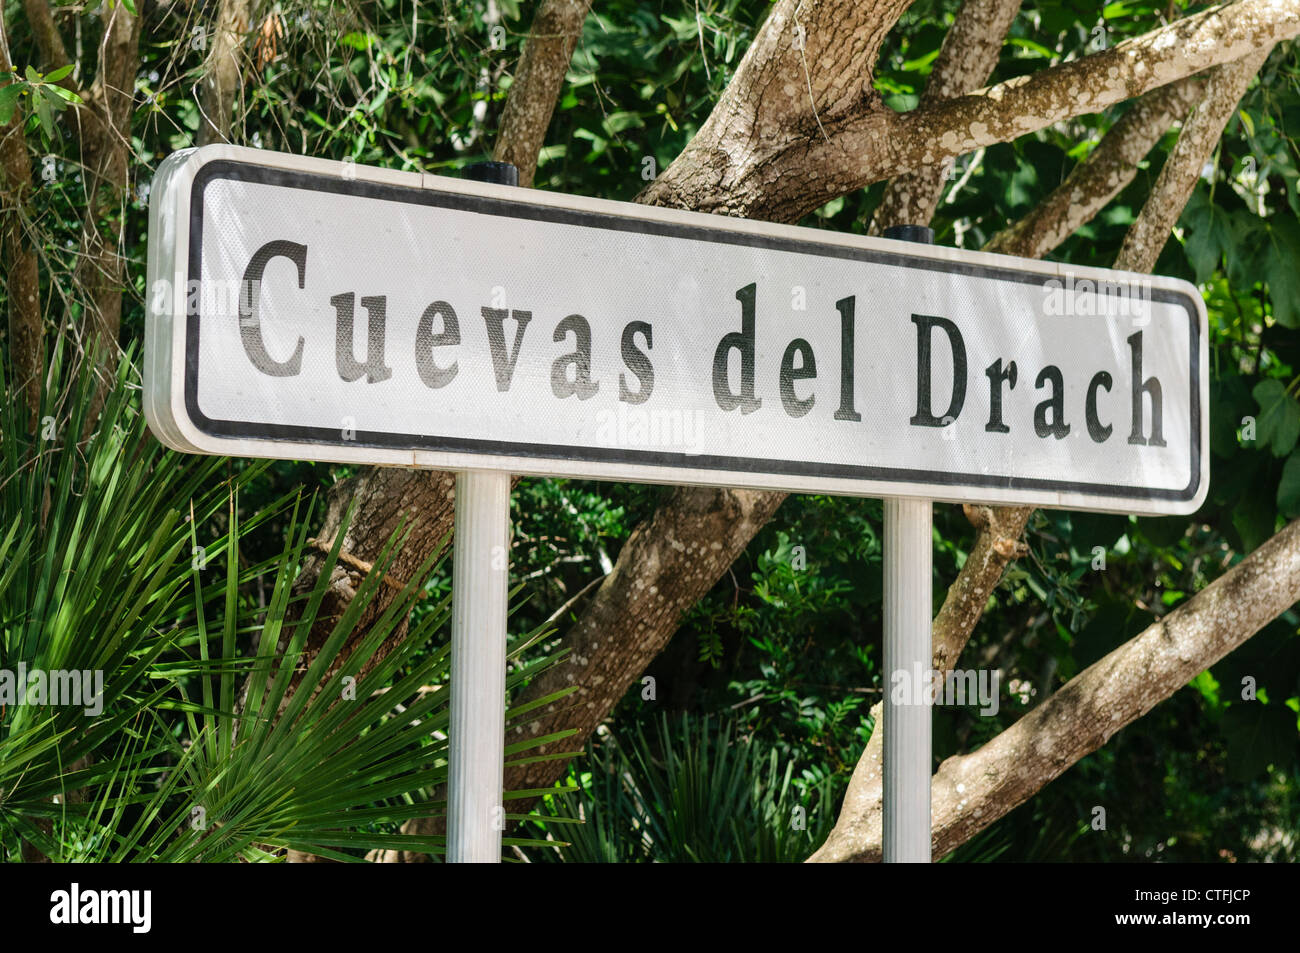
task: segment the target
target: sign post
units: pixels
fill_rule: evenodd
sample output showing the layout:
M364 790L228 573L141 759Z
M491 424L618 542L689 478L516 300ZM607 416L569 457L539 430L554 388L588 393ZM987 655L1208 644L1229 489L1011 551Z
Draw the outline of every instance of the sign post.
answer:
M505 816L503 801L504 707L508 598L510 477L507 472L469 470L457 473L454 498L453 589L448 784L447 863L499 863ZM516 187L517 168L507 163L484 162L466 168L467 179Z
M462 471L456 476L454 508L453 595L451 660L447 840L447 862L499 862L505 821L502 794L508 572L510 474L502 472Z
M1205 306L1196 287L1179 280L996 255L883 239L598 200L213 144L175 154L161 164L151 188L144 402L149 426L166 445L185 452L427 468L457 472L449 860L499 860L509 479L512 474L865 496L885 499L885 671L887 679L930 672L931 501L1007 504L1152 515L1194 513L1208 493L1208 350ZM896 704L886 683L884 848L888 860L929 860L929 704Z
M894 672L910 677L915 668L927 672L931 666L932 536L932 504L929 500L895 499L884 500L883 660L884 674L882 847L884 862L928 863L931 858L931 814L930 767L932 747L931 708L924 700L913 697L905 704L895 704L891 689Z
M882 825L882 851L884 862L928 863L931 859L931 804L932 712L926 699L911 698L909 704L895 704L892 683L893 674L929 670L932 663L932 503L928 500L891 498L884 501L883 627L884 715ZM926 226L898 226L884 230L885 238L933 244L933 231Z

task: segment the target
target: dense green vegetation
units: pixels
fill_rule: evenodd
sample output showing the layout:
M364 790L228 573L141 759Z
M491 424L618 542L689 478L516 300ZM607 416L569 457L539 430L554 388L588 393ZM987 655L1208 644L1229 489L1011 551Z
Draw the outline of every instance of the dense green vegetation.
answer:
M0 456L0 667L105 668L104 715L89 726L69 712L29 706L0 709L0 859L18 860L24 843L51 858L262 859L292 848L341 858L392 845L401 820L430 813L445 771L446 649L450 562L431 562L398 604L412 611L409 634L375 677L389 691L346 715L329 705L351 671L314 668L278 720L290 673L270 661L287 619L312 618L321 593L291 588L319 519L311 501L349 467L185 457L163 450L143 428L139 397L149 179L164 156L193 143L205 49L190 42L204 18L186 4L146 5L131 133L130 192L119 210L128 277L120 339L128 353L95 426L93 369L75 370L85 321L74 282L85 199L70 118L78 107L45 75L20 2L1 0L17 81L0 87L0 125L18 115L41 183L27 220L40 237L40 291L53 370L45 404L30 418L17 388L5 385ZM567 860L800 860L822 842L872 725L868 710L881 696L881 506L875 499L791 497L647 671L654 693L637 684L569 775L574 791L546 799L542 814L587 824L529 822L515 852L539 862L566 857L543 840L572 841ZM992 737L1069 678L1207 584L1300 511L1300 48L1279 48L1233 118L1156 268L1201 286L1211 315L1211 498L1194 518L1149 519L1040 511L965 656L1003 673L1003 707L993 719L952 707L935 710L935 761ZM953 860L1295 860L1300 847L1300 616L1291 611L962 849ZM485 20L486 4L285 2L259 6L257 64L238 103L232 139L243 145L446 174L488 157L534 3L494 0L500 24ZM643 188L647 156L663 170L704 122L769 7L767 0L611 0L589 16L539 162L537 188L626 200ZM514 493L512 690L550 660L572 612L553 614L607 569L668 488L527 478ZM934 223L938 243L976 249L1046 195L1122 112L1076 120L960 159ZM1151 29L1168 4L1115 2L1102 10L1057 0L1027 0L994 73L1003 80ZM889 38L877 90L898 110L915 106L957 2L920 0ZM1117 200L1052 254L1061 261L1109 267L1177 134L1172 131ZM959 506L935 507L934 607L964 561L975 532ZM884 184L830 202L802 224L864 234ZM87 72L102 12L67 9L61 19L84 26ZM403 616L394 610L347 665L355 671ZM190 826L195 804L223 822L207 829ZM252 701L237 714L236 694L251 671ZM1095 805L1107 807L1107 830L1090 829ZM1242 702L1243 677L1255 678L1258 699ZM342 618L335 629L341 645L356 619ZM439 849L429 836L406 846Z

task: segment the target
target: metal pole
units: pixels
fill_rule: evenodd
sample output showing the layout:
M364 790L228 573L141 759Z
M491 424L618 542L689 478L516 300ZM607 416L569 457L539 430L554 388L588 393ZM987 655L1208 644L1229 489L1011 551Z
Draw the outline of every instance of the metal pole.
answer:
M927 676L932 664L931 627L932 583L932 504L930 500L888 499L884 500L884 631L883 856L886 863L929 863L931 859L931 789L932 729ZM932 244L932 230L914 225L887 229L884 237ZM905 679L907 704L894 704L895 679Z
M925 690L929 683L924 677L931 667L931 627L932 505L928 500L885 499L884 503L884 719L883 853L885 862L929 863L931 859L931 712ZM907 704L895 704L893 697L896 678L906 679Z
M502 472L472 471L457 473L455 493L451 670L451 712L449 734L447 857L448 863L500 863L505 818L502 797L505 723L504 705L508 595L510 474ZM511 164L494 162L468 167L466 178L516 186L518 172Z
M504 817L502 798L505 721L504 706L507 616L510 475L502 472L462 472L456 477L451 666L451 699L447 862L499 863Z
M494 161L483 161L466 166L463 172L463 177L470 180L510 186L518 186L518 168L511 163Z

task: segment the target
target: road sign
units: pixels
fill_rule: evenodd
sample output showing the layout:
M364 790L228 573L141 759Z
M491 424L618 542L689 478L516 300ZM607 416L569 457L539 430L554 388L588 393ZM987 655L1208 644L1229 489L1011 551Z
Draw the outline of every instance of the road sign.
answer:
M748 487L889 497L885 507L885 664L888 672L930 664L931 498L1154 513L1192 513L1208 492L1207 316L1198 292L1185 282L608 202L222 146L170 156L155 177L150 213L145 408L160 439L183 451L452 469L457 473L448 860L499 860L506 589L497 554L508 545L509 473ZM884 859L929 860L929 708L894 704L885 696Z
M225 146L176 153L161 165L151 196L146 411L157 435L174 448L198 452L594 478L1161 513L1191 513L1204 498L1208 484L1206 318L1201 297L1187 282L561 195Z

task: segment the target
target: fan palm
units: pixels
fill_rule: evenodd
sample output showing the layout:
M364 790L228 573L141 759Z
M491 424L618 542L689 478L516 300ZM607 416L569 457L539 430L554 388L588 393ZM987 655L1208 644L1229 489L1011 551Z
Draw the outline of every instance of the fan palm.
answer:
M220 861L273 859L295 849L338 860L358 859L371 849L390 847L440 853L442 837L397 834L402 821L442 810L436 797L446 780L449 707L448 599L413 617L433 556L377 621L360 631L358 625L402 540L399 529L310 664L300 664L307 635L316 623L344 533L340 532L311 591L293 592L305 553L312 508L291 494L241 521L238 496L264 467L167 451L147 433L137 403L136 372L127 356L92 428L87 424L101 387L88 372L69 373L58 402L47 397L34 433L17 399L4 402L0 500L0 671L102 673L102 697L93 705L72 706L30 690L0 710L0 859ZM277 515L289 516L281 550L265 562L240 566L241 540ZM507 694L554 659L523 660L523 654L547 633L538 630L514 640ZM245 595L250 581L272 579L265 606ZM381 659L379 649L409 619L409 632ZM564 734L510 745L509 758ZM224 559L224 574L206 583L208 559ZM247 697L237 706L236 687L247 680Z

